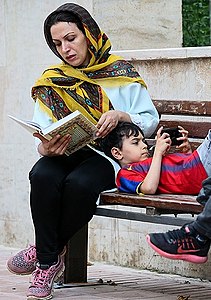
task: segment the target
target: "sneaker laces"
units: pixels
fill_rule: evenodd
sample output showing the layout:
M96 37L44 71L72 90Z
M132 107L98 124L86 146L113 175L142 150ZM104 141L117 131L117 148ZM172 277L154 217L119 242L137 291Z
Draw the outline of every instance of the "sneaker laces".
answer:
M184 225L182 228L170 231L166 233L168 242L174 244L177 242L178 242L178 244L185 242L188 245L192 247L194 247L193 239L194 240L198 242L196 243L203 244L207 243L207 238L201 235L195 231L187 225Z
M31 261L35 260L36 258L36 251L34 246L30 246L30 247L24 254L26 261L30 262Z
M169 231L166 233L168 242L171 243L175 243L177 241L185 240L187 241L192 240L192 237L187 235L191 234L190 233L190 231L188 227L187 226L185 227L180 228L182 229L177 229Z
M33 278L32 283L33 286L42 286L46 280L49 276L49 269L41 269L37 267L33 274Z

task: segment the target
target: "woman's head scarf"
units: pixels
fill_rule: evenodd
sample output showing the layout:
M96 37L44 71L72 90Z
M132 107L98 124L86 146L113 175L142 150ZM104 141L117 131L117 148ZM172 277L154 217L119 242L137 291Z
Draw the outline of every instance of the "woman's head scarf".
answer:
M35 101L39 101L41 106L49 115L55 121L78 109L93 122L96 123L102 114L112 108L112 106L107 96L102 87L116 87L126 85L135 82L137 82L145 86L145 83L132 65L118 56L110 54L111 44L106 34L102 32L97 24L86 9L74 3L66 3L55 10L47 17L44 23L44 33L47 44L56 56L63 60L62 64L49 67L43 74L32 89L32 96ZM87 45L91 56L88 66L75 68L66 63L57 51L51 36L49 24L52 16L62 12L69 13L75 15L82 23L87 41Z

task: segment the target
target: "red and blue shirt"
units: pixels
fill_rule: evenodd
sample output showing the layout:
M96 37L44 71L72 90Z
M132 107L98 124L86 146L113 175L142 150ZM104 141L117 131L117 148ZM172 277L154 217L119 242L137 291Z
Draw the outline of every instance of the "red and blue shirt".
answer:
M195 152L187 154L181 153L175 153L166 155L162 158L162 162L160 178L159 184L157 189L157 193L165 193L197 195L202 187L202 181L207 178L207 174L202 164L197 151L193 151ZM136 193L139 186L144 180L149 170L151 164L152 158L147 159L136 163L129 164L123 167L119 172L117 176L117 181L116 181L119 191L129 193Z

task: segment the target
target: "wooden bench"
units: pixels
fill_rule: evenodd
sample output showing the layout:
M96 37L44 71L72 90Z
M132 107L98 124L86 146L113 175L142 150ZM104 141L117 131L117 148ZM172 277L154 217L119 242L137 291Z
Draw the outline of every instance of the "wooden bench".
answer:
M100 195L100 204L96 211L96 215L99 216L124 219L161 224L176 225L180 226L193 219L194 215L199 214L202 210L202 206L196 201L196 196L167 194L151 195L146 195L142 196L131 194L127 194L116 192L107 192ZM163 125L167 127L175 127L179 124L189 131L189 135L193 150L197 147L203 140L211 126L211 101L179 101L153 100L154 103L161 116L159 127ZM87 283L87 253L88 231L88 224L69 241L66 259L66 268L64 276L64 284L77 283ZM127 208L136 207L140 208L140 212L134 212ZM149 139L150 144L154 139ZM189 215L184 217L184 214Z

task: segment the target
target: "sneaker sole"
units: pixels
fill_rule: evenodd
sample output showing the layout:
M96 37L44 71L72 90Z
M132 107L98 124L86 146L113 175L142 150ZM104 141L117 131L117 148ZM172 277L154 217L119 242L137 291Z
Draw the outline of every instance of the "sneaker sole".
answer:
M150 240L150 236L148 234L146 237L148 243L152 249L160 255L166 258L171 259L178 260L182 260L193 263L197 264L201 264L206 262L208 258L206 255L206 257L202 257L191 254L192 255L186 254L172 254L165 252L162 250L156 247Z
M27 297L27 300L49 300L53 298L53 294L50 295L46 297L42 298L38 297L40 298L32 296Z
M22 273L18 272L20 273L11 270L7 265L7 270L13 274L18 275L24 275L22 276L27 275L31 275L33 271L35 270L36 267L34 267L34 270L31 271L31 272Z

